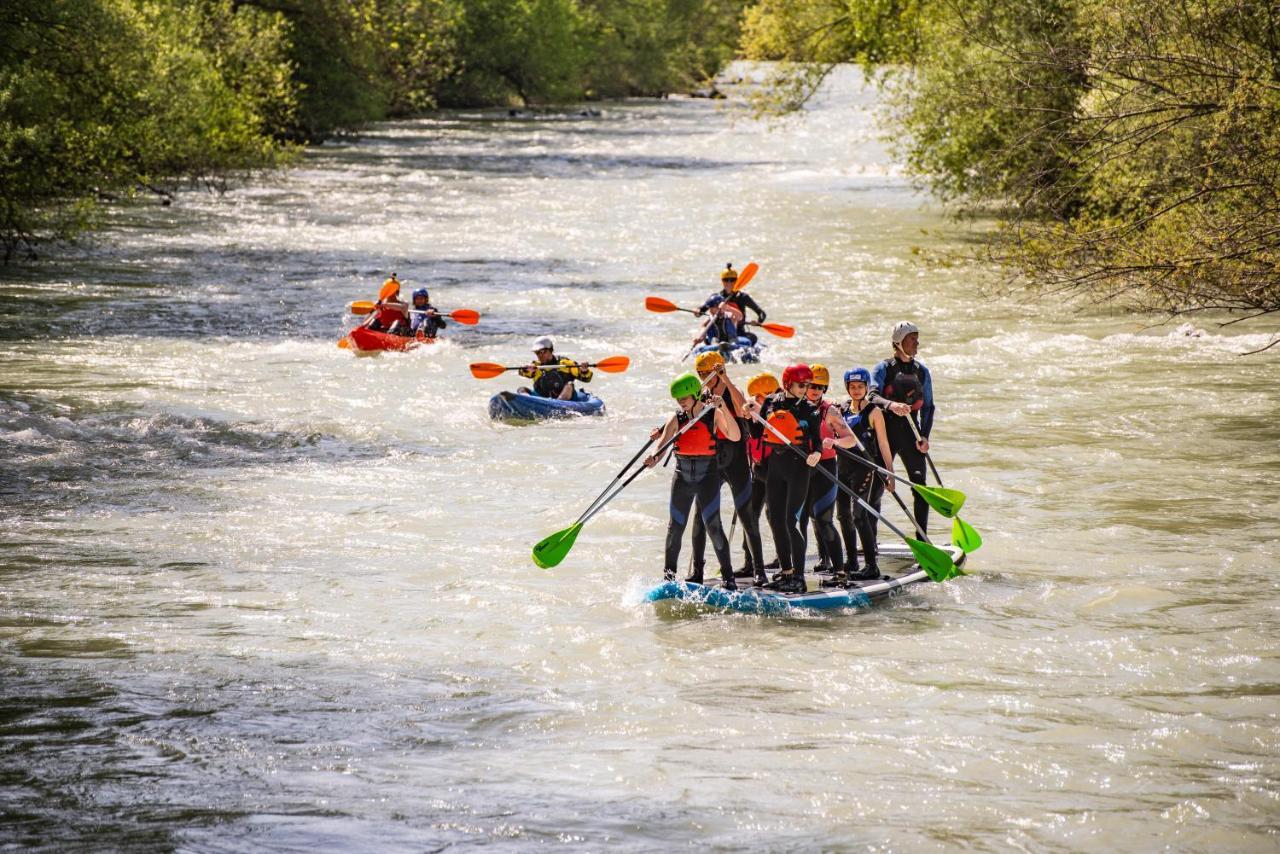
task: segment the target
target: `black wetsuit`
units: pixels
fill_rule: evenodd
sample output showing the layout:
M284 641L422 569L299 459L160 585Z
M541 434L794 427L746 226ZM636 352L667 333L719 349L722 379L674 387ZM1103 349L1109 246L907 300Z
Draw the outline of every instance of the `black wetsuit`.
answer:
M922 412L926 416L923 424L914 410L909 416L898 416L888 409L889 402L908 402L898 399L893 381L902 374L910 374L920 382L922 388L928 389L928 370L916 360L904 362L894 358L886 360L877 366L877 373L883 369L885 378L881 387L870 388L869 400L874 404L883 407L887 438L892 456L901 459L909 481L922 485L926 483L926 456L917 448L915 434L907 420L911 419L923 437L928 437L934 410L932 400L926 397ZM914 515L921 529L927 532L929 504L916 492L913 503Z
M791 397L780 391L766 398L761 409L761 416L767 420L770 414L782 410L790 412L796 420L800 435L788 438L799 453L771 443L766 486L768 519L783 572L793 569L803 578L805 551L805 539L799 523L808 495L811 472L805 457L821 449L820 414L815 406L804 398Z
M850 574L858 572L857 556L858 540L861 540L864 563L868 574L877 567L877 518L842 491L837 503L837 514L848 557L846 569ZM856 493L879 512L885 485L884 477L872 469L842 455L839 460L839 475L841 482ZM866 456L855 447L849 452L882 466L877 437L869 419L874 406L867 401L858 413L851 413L850 403L841 405L841 415L867 452Z
M557 361L539 365L536 377L526 369L521 369L520 375L534 378L532 389L533 394L541 397L552 398L558 398L567 383L576 380L588 383L592 378L593 374L590 368L579 369L575 367L562 370L547 370L554 365L564 365L571 366L575 363L567 357L559 357Z
M755 498L755 488L746 447L746 427L739 418L739 424L742 435L739 441L733 442L718 437L717 456L722 481L728 483L734 502L734 512L743 529L746 555L746 566L752 570L763 564L761 536L758 523L759 511L751 514L750 506ZM694 576L701 578L705 561L706 529L698 517L694 522L692 537ZM725 403L731 415L737 417L732 400L726 394ZM760 499L763 503L763 489Z
M801 516L800 528L807 538L808 525L811 518L817 535L820 557L838 571L842 568L844 561L840 538L833 521L833 514L838 496L842 494L833 481L815 472L810 475L808 494ZM819 460L818 465L833 475L837 476L837 458ZM816 406L821 415L821 403Z

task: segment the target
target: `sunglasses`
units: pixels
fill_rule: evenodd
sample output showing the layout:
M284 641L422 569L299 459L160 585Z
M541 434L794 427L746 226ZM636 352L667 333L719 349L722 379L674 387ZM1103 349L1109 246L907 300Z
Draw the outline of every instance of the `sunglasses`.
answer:
M821 385L813 383L809 383L808 385L810 389L815 389L824 392L828 389L828 385Z

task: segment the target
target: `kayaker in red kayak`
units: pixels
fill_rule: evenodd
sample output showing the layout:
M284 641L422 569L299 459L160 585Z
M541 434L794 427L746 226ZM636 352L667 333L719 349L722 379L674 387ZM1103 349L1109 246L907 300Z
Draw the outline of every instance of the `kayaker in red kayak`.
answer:
M569 401L575 397L576 391L573 380L588 382L594 377L591 369L566 357L557 357L554 351L554 344L548 336L536 338L532 345L536 360L520 370L519 375L534 380L532 389L521 388L520 393L529 393L538 396ZM555 365L564 366L563 369L547 370L542 366Z
M409 306L399 298L400 284L394 272L389 279L385 281L380 290L378 300L373 311L362 325L370 330L402 335L409 335Z
M429 293L426 288L418 288L412 292L412 305L410 333L416 335L420 330L426 338L433 338L437 337L439 330L446 327L446 322L440 314L430 303Z

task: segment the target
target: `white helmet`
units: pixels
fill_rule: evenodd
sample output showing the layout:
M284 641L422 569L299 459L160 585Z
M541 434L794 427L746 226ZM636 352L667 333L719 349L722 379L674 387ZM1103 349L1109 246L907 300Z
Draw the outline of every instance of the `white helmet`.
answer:
M918 326L908 321L900 321L893 327L891 339L894 345L900 344L908 335L919 332Z
M532 344L532 349L535 353L543 349L547 349L554 350L553 342L549 337L543 336L534 340Z

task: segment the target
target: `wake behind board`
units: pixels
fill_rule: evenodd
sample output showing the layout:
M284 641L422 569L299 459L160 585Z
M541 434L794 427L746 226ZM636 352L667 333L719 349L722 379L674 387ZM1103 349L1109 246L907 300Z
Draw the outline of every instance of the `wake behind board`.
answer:
M932 583L925 571L913 563L905 572L897 575L883 575L877 580L856 581L850 588L828 588L814 587L815 573L807 573L811 589L805 593L786 594L755 587L740 587L735 591L724 590L718 583L700 584L684 581L668 581L650 590L645 598L653 603L680 603L736 612L762 614L783 614L794 610L823 611L868 607L876 602L899 595L907 588L920 583ZM905 543L884 543L879 546L880 561L911 560L911 554ZM966 555L957 545L938 546L946 551L958 567L963 565Z

